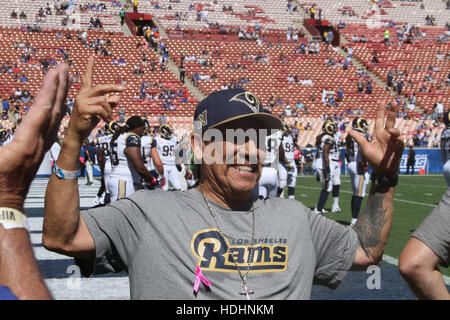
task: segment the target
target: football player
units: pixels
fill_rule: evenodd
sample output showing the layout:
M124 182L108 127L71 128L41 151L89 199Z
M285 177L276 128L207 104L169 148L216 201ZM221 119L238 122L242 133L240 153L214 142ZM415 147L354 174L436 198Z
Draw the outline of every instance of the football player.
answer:
M362 202L366 192L366 188L369 182L369 178L368 165L361 152L361 148L350 135L347 135L346 140L346 151L345 155L348 163L348 170L350 178L350 182L353 194L351 201L351 207L352 215L351 226L353 227L358 218ZM368 134L369 125L366 119L362 117L356 117L352 123L352 129L361 132L368 141L370 141Z
M279 160L280 149L283 136L283 132L279 130L270 135L266 136L265 142L266 152L265 159L263 163L263 167L262 171L261 176L255 189L256 196L261 196L265 199L278 196L278 173L276 167L275 167Z
M443 167L443 171L444 177L446 180L448 186L450 187L450 112L448 111L444 113L444 118L443 120L446 127L442 132L441 135L441 140L440 145L442 158L444 166Z
M183 191L193 187L197 183L194 177L193 172L190 167L192 156L192 151L190 147L189 138L183 138L178 142L178 147L175 153L176 157L176 167L180 173L181 189Z
M141 138L141 144L142 158L144 159L144 163L148 171L152 172L152 175L159 179L164 176L164 170L163 165L156 148L156 140L148 133L151 133L150 126L147 119L143 118L146 126L146 129L143 136Z
M176 165L176 157L175 152L178 148L178 143L176 138L173 133L173 128L168 124L162 124L159 129L160 135L154 138L156 146L164 168L164 177L163 184L161 188L165 191L169 191L169 182L175 190L181 190L181 181L179 171Z
M145 121L139 116L131 116L127 121L125 126L115 133L110 143L111 149L111 156L112 171L108 186L111 193L111 202L112 202L129 195L139 189L143 188L142 179L148 184L152 185L156 184L156 178L146 169L141 152L141 139L146 129Z
M339 130L337 130L337 124L336 126L336 131L333 136L335 143L333 147L330 151L330 170L331 174L332 190L333 202L331 211L334 213L343 213L339 206L339 194L341 182L340 175L341 175L340 160L340 152L339 147L341 139L341 134Z
M297 170L294 157L295 143L294 138L287 124L283 122L283 131L280 152L279 177L280 180L278 193L281 195L286 185L288 186L288 199L295 199L295 188L296 184Z
M331 161L330 154L337 148L334 136L337 130L337 125L332 121L328 120L323 123L322 132L316 139L316 145L317 149L316 156L316 171L317 177L322 186L322 187L317 205L315 209L315 213L326 213L324 206L328 198L328 194L333 190L333 183L332 178L334 174L334 167L331 166Z
M101 185L99 189L95 200L94 201L95 204L108 204L110 201L110 192L108 188L112 168L111 165L111 156L110 143L114 134L119 131L120 127L118 123L114 121L109 122L105 123L104 130L105 135L99 138L98 143L98 150L97 157L102 176L101 181ZM104 195L103 200L102 197L103 193Z

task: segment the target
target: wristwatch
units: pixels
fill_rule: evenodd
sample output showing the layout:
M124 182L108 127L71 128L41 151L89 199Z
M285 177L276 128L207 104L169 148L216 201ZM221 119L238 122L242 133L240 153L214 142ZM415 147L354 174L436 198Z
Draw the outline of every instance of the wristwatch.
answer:
M398 183L398 173L394 178L390 178L383 176L375 175L373 172L371 175L371 181L376 183L377 186L389 188L387 187L395 187Z

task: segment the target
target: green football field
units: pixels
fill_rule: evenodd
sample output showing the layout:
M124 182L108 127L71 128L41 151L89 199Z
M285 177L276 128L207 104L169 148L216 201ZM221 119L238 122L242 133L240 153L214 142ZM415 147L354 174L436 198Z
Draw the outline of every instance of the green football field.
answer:
M447 185L442 174L424 176L414 175L401 175L397 186L395 190L394 201L394 215L392 228L390 236L385 252L386 255L393 257L397 259L412 233L428 215L439 202L447 189ZM319 196L320 186L314 176L307 175L297 177L296 199L311 208L315 207ZM327 213L326 216L339 222L345 224L350 224L351 218L350 203L352 195L351 188L348 175L341 175L341 183L339 204L344 213ZM330 211L332 203L332 196L330 192L325 208ZM441 268L442 273L448 276L450 275L450 268ZM361 208L365 206L366 197Z

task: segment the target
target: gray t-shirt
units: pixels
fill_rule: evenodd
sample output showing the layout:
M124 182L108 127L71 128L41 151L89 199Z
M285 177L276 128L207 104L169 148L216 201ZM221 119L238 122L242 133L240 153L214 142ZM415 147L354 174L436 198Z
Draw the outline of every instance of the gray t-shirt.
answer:
M96 244L96 261L76 260L84 276L126 270L129 274L131 299L243 299L239 293L243 288L241 279L231 258L226 254L226 246L200 192L195 189L173 192L142 190L104 207L83 211L82 215ZM257 199L254 203L255 225L254 257L248 277L248 287L255 292L251 299L310 299L312 283L337 288L354 262L358 242L357 235L353 229L314 213L298 201L279 198L273 198L266 200ZM248 265L247 261L251 247L252 219L250 208L245 208L241 211L228 209L209 201L241 270L245 273ZM196 268L198 264L212 285L209 289L201 285L196 298L193 292Z
M450 264L450 189L449 187L439 204L421 224L411 236L416 238L428 246L441 260L441 265L447 268Z

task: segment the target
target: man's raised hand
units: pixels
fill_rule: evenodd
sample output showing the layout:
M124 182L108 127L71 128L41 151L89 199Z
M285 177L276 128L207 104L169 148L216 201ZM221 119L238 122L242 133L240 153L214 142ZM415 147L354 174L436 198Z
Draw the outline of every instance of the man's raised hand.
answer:
M374 174L393 178L397 176L404 148L404 142L398 129L394 128L396 117L399 107L398 105L392 107L389 111L385 122L385 113L386 101L381 101L378 106L372 142L368 142L362 134L355 130L351 130L349 133L352 138L361 146L363 156L368 162L373 170Z
M31 108L18 129L11 143L6 146L0 148L0 163L2 163L0 170L0 206L8 206L21 210L30 185L40 165L45 154L50 148L55 141L61 121L66 112L66 107L65 102L70 84L67 64L60 64L56 68L49 71L44 78L42 85Z
M82 79L81 86L76 98L74 107L68 129L68 135L75 135L78 140L82 142L86 139L101 119L102 119L106 122L113 119L112 112L113 108L119 103L120 97L116 95L109 96L112 93L120 92L126 89L122 86L113 84L104 84L93 86L92 83L94 64L94 59L92 56L88 62L85 74Z

